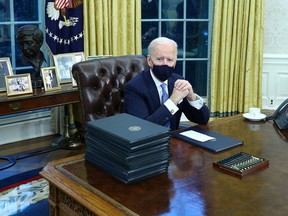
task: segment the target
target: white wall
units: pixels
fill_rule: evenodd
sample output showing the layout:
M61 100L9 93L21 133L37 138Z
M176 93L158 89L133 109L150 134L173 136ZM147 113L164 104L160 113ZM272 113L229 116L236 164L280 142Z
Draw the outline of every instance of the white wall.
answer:
M51 130L51 112L49 108L44 110L40 110L37 112L27 112L20 115L0 117L0 145L33 138L55 134L55 130Z
M262 88L262 95L263 109L276 109L284 100L288 98L288 12L288 0L265 0L264 5L264 52L263 65Z
M265 0L264 5L264 54L288 54L288 12L287 14L288 8L288 0Z

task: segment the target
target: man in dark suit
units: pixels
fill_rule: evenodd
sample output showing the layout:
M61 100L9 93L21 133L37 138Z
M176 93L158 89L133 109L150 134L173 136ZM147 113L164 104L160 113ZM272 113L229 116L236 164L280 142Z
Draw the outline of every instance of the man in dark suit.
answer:
M169 38L161 37L155 39L149 44L148 49L147 61L150 68L141 72L134 78L127 83L125 87L124 105L126 113L148 120L157 124L169 126L171 130L175 130L179 128L179 124L182 113L183 112L190 121L200 124L206 124L209 120L210 112L208 107L203 103L203 99L194 92L190 83L178 74L174 73L173 74L177 59L177 43ZM162 101L162 97L163 91L161 86L164 82L167 85L166 90L169 94L169 99L165 101Z

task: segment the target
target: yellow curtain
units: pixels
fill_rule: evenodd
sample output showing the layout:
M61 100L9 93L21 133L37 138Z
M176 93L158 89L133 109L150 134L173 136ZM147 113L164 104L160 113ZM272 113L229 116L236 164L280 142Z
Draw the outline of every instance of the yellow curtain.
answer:
M212 40L211 75L210 80L210 95L209 100L211 113L211 117L224 117L233 115L239 113L247 112L249 107L262 107L262 80L263 43L264 39L263 32L264 24L263 20L264 0L215 0L214 5L214 18Z
M114 56L121 55L127 55L140 54L142 53L141 38L141 0L88 0L84 2L84 50L85 56L114 55Z

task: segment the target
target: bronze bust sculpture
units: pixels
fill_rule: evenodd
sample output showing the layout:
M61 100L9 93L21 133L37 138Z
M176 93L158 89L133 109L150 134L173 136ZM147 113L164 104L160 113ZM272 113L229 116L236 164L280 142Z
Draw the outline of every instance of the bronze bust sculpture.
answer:
M43 33L37 26L33 25L24 25L19 28L17 32L16 38L21 48L22 52L22 62L25 64L30 63L34 69L34 71L31 75L32 83L37 86L33 87L41 87L41 67L44 61L46 61L43 53L40 49L43 43L43 39L44 39ZM39 85L40 82L40 86Z

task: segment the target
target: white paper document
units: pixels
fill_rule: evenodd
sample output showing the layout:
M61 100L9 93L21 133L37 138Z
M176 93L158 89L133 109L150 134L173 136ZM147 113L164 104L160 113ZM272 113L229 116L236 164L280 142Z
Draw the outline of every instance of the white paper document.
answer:
M204 134L191 130L188 131L187 131L180 133L180 134L188 137L201 142L205 142L211 140L215 140L215 138L210 136L208 136Z

